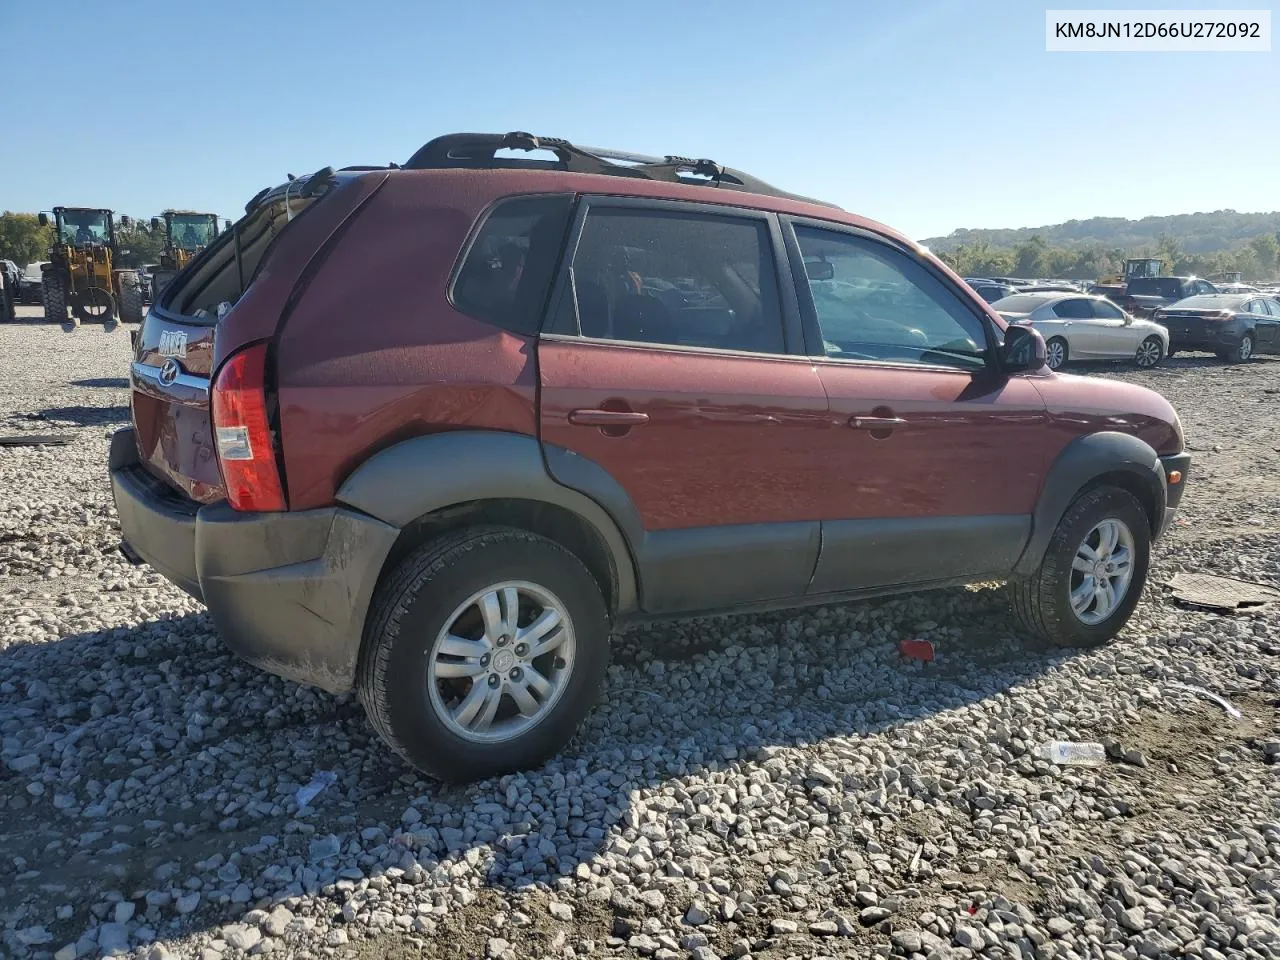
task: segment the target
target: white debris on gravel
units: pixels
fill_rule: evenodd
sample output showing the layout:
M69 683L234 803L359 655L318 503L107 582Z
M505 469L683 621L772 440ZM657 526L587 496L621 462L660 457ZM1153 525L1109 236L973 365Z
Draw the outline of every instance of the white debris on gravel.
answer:
M1003 958L1280 957L1280 783L1275 777L1280 640L1276 614L1225 617L1178 608L1154 583L1122 638L1099 652L1046 650L1017 635L998 588L953 591L802 611L636 628L617 638L604 701L569 750L541 769L459 789L419 778L376 740L352 696L334 697L261 674L225 652L200 604L120 555L105 468L108 434L128 420L128 336L26 323L0 326L0 431L74 432L71 446L0 448L0 955L20 958L313 956L994 957ZM1179 408L1195 458L1183 518L1157 552L1154 582L1181 570L1220 573L1280 586L1280 362L1227 367L1194 355L1153 371L1097 369L1163 391ZM1054 767L1035 754L1046 740L1100 741L1110 758L1100 767ZM1172 692L1169 683L1201 685L1238 705L1244 718L1233 723L1216 704ZM897 642L915 636L933 641L939 658L929 665L900 658ZM301 810L296 797L320 770L335 778Z

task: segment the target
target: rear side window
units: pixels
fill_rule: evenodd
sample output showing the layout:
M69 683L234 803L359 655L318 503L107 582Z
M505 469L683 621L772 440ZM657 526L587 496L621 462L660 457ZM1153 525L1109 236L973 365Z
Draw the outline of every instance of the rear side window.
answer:
M516 333L533 336L538 332L551 281L558 261L570 213L571 195L515 197L500 203L490 211L467 252L454 285L452 299L455 307L464 313Z
M614 209L604 206L589 210L573 262L571 306L576 306L577 333L589 337L647 343L772 353L784 353L783 328L776 273L768 229L763 220L649 209Z
M1093 313L1088 301L1081 299L1071 299L1058 303L1054 308L1054 312L1059 318L1082 319L1092 318Z
M1108 302L1101 300L1089 301L1092 311L1094 317L1104 319L1123 319L1124 314L1119 308Z

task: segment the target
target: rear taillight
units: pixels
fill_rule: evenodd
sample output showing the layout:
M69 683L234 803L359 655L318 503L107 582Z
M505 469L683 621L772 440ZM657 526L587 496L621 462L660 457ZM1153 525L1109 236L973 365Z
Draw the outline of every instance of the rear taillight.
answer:
M264 342L247 347L235 354L224 363L212 387L212 416L219 462L230 506L240 511L281 511L287 509L269 422L265 387L268 349Z

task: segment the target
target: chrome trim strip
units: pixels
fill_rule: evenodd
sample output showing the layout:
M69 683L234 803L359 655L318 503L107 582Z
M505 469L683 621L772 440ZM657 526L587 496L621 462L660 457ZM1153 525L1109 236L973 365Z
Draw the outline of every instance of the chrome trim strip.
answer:
M150 365L135 361L131 365L132 382L135 386L147 393L160 398L203 403L208 401L209 383L207 379L186 373L179 373L172 384L164 385L159 378L160 367Z

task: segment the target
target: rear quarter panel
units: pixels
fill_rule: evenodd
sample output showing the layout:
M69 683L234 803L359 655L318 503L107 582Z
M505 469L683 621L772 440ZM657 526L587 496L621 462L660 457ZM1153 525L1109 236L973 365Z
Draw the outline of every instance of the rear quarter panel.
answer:
M330 503L343 478L375 452L410 437L448 429L491 429L535 435L536 376L533 343L455 311L445 297L452 267L472 225L488 201L488 194L470 189L460 178L457 189L447 189L450 178L404 171L391 178L349 226L294 307L278 341L278 385L282 447L291 509L304 509Z

